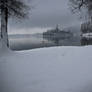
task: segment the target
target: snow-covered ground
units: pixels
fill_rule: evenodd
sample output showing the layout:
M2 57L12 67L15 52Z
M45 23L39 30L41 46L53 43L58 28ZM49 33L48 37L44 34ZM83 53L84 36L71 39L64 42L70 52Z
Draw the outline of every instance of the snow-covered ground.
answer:
M88 46L84 47L59 47L47 48L31 50L27 51L15 52L7 50L6 53L4 50L4 53L0 52L0 92L92 92L92 46Z
M87 38L87 39L92 38L92 33L84 33L83 32L82 37Z

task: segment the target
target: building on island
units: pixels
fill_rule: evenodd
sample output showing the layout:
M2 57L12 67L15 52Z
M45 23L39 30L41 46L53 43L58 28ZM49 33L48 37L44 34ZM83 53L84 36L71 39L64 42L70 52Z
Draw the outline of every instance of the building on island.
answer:
M58 27L58 24L55 29L47 30L48 31L43 33L43 38L47 38L58 39L67 39L72 37L74 35L69 31L60 30Z

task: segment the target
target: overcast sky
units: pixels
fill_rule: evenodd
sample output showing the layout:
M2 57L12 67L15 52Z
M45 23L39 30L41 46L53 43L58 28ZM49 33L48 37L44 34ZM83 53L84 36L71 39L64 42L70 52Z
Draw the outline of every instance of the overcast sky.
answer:
M45 31L50 28L55 28L58 23L59 25L59 26L63 28L71 26L78 25L80 22L77 16L72 14L69 8L68 1L70 0L32 0L32 2L28 2L29 5L33 7L34 8L30 11L29 18L29 19L22 20L21 22L19 21L13 20L15 19L10 20L9 26L9 30L8 32L12 34L16 34L29 33L33 33Z

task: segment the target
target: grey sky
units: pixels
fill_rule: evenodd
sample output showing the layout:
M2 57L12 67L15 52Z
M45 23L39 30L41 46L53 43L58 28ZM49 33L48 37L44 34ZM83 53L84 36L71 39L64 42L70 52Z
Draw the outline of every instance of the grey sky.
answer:
M33 6L33 9L29 12L31 12L29 15L29 19L24 20L20 22L18 22L14 20L11 21L10 19L9 29L9 33L32 33L45 31L48 28L53 28L58 24L59 24L61 28L62 25L62 29L63 28L79 24L80 22L76 16L72 14L70 10L69 11L68 0L31 0L33 1L29 3L29 2L27 3L31 6Z

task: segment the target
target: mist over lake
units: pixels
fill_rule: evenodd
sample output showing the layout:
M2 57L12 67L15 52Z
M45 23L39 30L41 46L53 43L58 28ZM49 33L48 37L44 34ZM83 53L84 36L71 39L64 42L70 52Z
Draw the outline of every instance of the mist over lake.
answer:
M73 38L69 39L61 39L63 40L59 39L57 44L57 40L53 39L55 40L44 39L42 34L32 34L34 35L30 34L20 34L22 35L17 34L15 35L9 35L9 40L10 48L13 50L26 50L31 49L44 47L59 46L80 46L80 38L76 37L72 39Z

